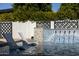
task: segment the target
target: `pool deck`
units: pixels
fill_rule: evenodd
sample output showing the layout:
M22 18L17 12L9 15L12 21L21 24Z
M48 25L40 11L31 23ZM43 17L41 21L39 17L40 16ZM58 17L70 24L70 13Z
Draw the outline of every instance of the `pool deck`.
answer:
M10 54L10 51L9 46L3 46L5 47L0 47L0 55L4 55L2 56L9 55L13 55L15 56L20 55L29 56L32 55L30 56L35 55L36 55L36 47L31 47L23 51L21 51L18 53L14 52L17 54Z
M7 43L8 42L3 41L0 41L0 55L4 55L2 56L8 55L12 55L10 53L10 49ZM19 55L30 56L28 55L34 56L32 55L37 55L36 50L36 46L32 47L30 47L23 51L21 51L17 54L13 54L16 56ZM16 41L17 45L20 45L20 43L18 43L22 41L20 39L20 41Z

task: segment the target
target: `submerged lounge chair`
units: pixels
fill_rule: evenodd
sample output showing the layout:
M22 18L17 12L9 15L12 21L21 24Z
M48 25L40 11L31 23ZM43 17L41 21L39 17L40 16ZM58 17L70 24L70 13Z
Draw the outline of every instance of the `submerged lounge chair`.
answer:
M3 33L3 37L6 39L8 44L10 48L10 53L19 52L25 50L29 48L29 47L36 46L36 45L31 44L27 44L24 40L23 42L23 46L17 46L17 45L14 40L12 36L12 33ZM13 51L14 52L12 52L12 51Z
M34 46L37 44L33 42L30 42L26 41L28 45L29 44L30 44ZM22 39L25 39L22 33L20 32L18 33Z
M28 44L34 46L36 46L36 43L33 42L23 41L23 45ZM18 33L23 40L25 39L22 33Z

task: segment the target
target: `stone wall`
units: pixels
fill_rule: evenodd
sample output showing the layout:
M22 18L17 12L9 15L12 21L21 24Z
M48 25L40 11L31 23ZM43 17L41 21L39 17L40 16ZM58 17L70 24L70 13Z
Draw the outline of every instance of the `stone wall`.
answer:
M37 54L42 54L43 52L43 31L44 29L48 29L51 28L51 21L37 21L36 24L36 26L34 34L34 39L36 40L37 46Z
M43 52L43 28L39 27L41 28L35 28L34 37L35 40L37 44L37 52L38 54Z

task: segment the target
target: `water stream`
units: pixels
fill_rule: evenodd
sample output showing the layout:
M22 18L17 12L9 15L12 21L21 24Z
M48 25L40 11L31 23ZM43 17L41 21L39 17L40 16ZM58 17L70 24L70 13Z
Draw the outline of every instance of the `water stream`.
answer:
M79 55L79 30L44 30L44 54L47 55Z

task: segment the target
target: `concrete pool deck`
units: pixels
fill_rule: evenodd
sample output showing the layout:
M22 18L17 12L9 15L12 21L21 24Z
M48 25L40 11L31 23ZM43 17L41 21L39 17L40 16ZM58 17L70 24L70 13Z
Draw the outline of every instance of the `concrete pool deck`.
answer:
M5 45L7 46L0 47L0 55L6 56L4 55L9 55L14 56L12 55L16 56L21 55L27 56L32 55L30 56L35 55L36 55L36 47L31 47L23 51L18 52L20 53L14 54L10 54L10 51L9 46ZM15 53L16 53L16 52L15 51Z

